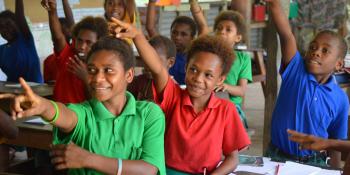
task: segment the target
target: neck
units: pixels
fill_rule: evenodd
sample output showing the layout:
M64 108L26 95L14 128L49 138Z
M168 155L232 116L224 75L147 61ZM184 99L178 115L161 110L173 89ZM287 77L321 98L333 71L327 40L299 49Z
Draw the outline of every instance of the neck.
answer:
M121 95L120 95L116 97L112 100L107 101L103 102L104 105L108 110L109 111L116 116L120 115L120 114L123 110L126 104L127 100L126 96L127 95L123 94Z
M191 97L190 98L193 105L194 111L197 113L201 112L207 105L209 101L211 94L207 95L205 95L197 98Z
M332 74L331 72L330 74L326 75L314 75L314 76L316 80L319 84L325 84L329 79Z

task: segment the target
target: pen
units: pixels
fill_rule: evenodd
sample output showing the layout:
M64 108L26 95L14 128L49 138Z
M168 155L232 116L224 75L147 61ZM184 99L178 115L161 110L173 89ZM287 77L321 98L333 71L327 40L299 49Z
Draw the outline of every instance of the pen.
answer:
M275 175L278 175L279 171L279 169L280 165L278 163L275 170Z

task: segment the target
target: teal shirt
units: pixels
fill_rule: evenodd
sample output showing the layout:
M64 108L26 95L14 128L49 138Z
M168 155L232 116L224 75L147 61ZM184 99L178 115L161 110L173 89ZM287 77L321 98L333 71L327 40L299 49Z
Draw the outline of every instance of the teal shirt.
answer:
M226 79L224 82L227 84L235 86L237 85L240 79L247 79L249 83L250 82L252 81L252 75L251 58L249 54L241 51L235 51L235 61L234 61L228 74L227 75ZM239 105L242 103L242 98L237 96L234 96L230 95L230 99L234 104Z
M129 160L142 160L158 168L158 174L165 175L164 142L165 118L161 109L154 103L143 101L136 101L134 97L128 92L126 94L127 102L123 110L119 116L115 116L109 112L101 102L95 99L90 100L79 104L69 104L68 108L75 112L78 118L77 124L73 131L69 134L60 133L59 129L54 128L54 144L66 144L72 141L77 145L93 153L112 158L119 158ZM102 173L89 169L70 169L69 174L89 175Z

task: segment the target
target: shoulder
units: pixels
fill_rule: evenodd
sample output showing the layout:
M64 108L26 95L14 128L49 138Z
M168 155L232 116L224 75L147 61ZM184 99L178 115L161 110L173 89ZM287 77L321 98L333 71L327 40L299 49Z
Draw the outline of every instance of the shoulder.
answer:
M145 101L136 101L136 111L139 115L140 113L142 117L147 117L149 116L154 117L158 116L163 116L163 113L160 107L154 103L153 102Z
M90 99L89 101L85 101L81 103L71 103L67 104L67 107L72 110L78 114L80 114L84 111L92 111L92 107L91 102L92 102Z

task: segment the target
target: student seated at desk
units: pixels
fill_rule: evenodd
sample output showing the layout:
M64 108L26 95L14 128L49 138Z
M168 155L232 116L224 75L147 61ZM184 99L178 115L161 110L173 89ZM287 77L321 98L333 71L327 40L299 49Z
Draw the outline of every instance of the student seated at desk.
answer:
M287 160L298 161L308 164L322 166L326 166L326 155L308 150L299 150L297 144L288 140L288 135L286 130L290 129L324 138L343 139L347 139L348 123L348 115L349 103L346 95L336 82L332 73L336 70L341 69L347 49L344 39L334 32L330 31L323 31L319 32L310 44L309 48L304 58L300 54L297 50L297 46L287 18L281 7L280 0L266 0L270 6L273 21L275 22L277 31L280 37L282 56L280 71L282 82L280 90L272 117L271 130L271 144L265 155L273 159L282 161ZM340 157L340 153L335 151L330 151L330 162L333 167L339 167Z
M292 141L299 143L299 147L302 151L302 149L306 149L318 151L331 150L335 150L341 152L346 152L350 153L350 141L339 140L331 139L326 139L314 136L315 135L310 135L297 132L293 130L287 130L287 131L289 135L289 139ZM343 169L343 175L350 175L350 155L349 153Z
M19 118L36 115L40 115L45 120L54 125L54 145L51 154L53 157L52 162L57 169L65 169L69 168L68 174L137 174L154 175L156 174L165 175L164 150L164 141L165 119L162 110L154 103L143 101L136 101L132 94L126 91L127 86L133 79L135 58L131 48L127 42L119 39L107 37L109 38L102 38L93 45L87 57L88 75L88 86L91 93L92 99L78 104L70 104L66 106L64 104L48 100L35 94L22 78L20 82L25 92L23 95L1 94L0 98L10 97L14 98L14 102L12 110L15 118Z
M40 71L40 67L39 58L35 46L33 37L25 18L23 0L16 0L15 14L8 10L6 10L0 13L0 34L7 42L6 44L0 45L0 66L1 70L5 73L7 77L7 81L14 82L18 82L18 77L24 77L28 81L36 82L41 83L43 82L42 76Z
M183 89L172 80L157 53L148 42L142 32L138 30L135 26L117 20L113 20L120 26L116 30L116 37L123 38L132 38L140 54L146 65L150 70L154 79L153 86L153 93L155 102L159 104L165 113L166 119L165 154L166 154L167 175L188 174L201 174L206 172L212 175L220 174L221 175L227 174L233 171L237 165L238 161L238 151L246 147L251 143L240 120L235 107L230 101L217 98L213 91L216 86L224 81L234 59L234 55L231 50L221 38L206 36L194 40L188 54L185 80L187 88ZM217 167L222 155L226 156L222 164Z
M161 59L161 60L163 64L167 69L168 70L174 64L176 52L176 47L174 43L168 38L164 36L158 35L154 37L152 37L149 41L150 45L154 48ZM153 79L152 76L147 67L144 67L144 69L143 74L136 77L135 78L132 83L129 84L128 89L138 100L146 100L153 101L152 84Z

